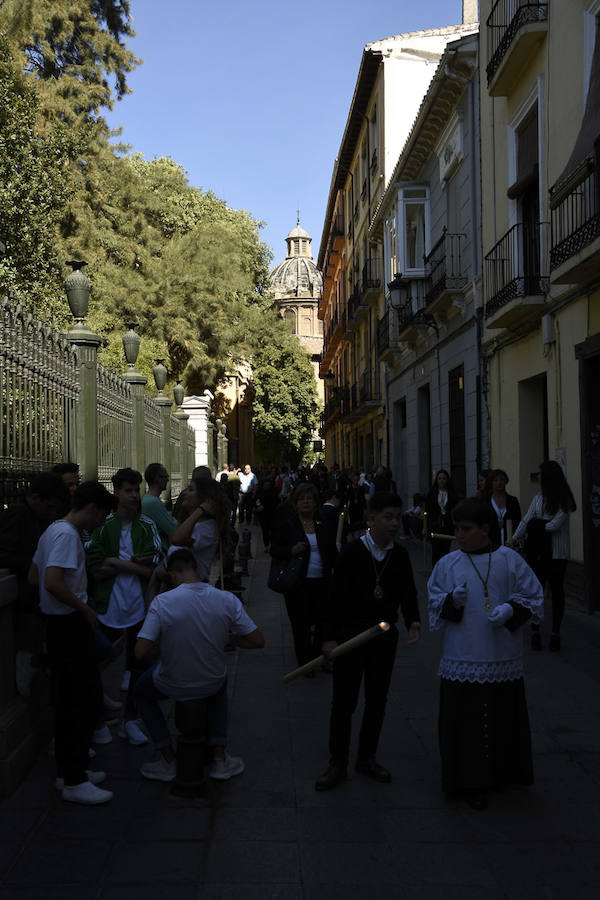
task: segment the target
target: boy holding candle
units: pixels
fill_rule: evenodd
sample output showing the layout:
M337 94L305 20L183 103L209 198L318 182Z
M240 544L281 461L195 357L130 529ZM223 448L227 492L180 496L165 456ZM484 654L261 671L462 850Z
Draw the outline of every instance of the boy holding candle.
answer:
M408 552L394 542L401 523L401 498L388 493L378 491L370 498L368 510L368 531L361 539L345 547L339 555L335 568L325 616L323 653L328 654L338 644L381 622L389 622L389 630L334 660L333 667L333 695L329 740L330 760L328 768L316 781L315 788L319 791L328 790L346 780L352 720L363 678L365 686L365 707L360 733L356 771L378 782L387 783L391 781L391 773L376 761L376 754L395 657L398 639L397 623L399 607L409 634L408 645L416 644L421 634L416 590Z
M506 547L494 548L489 535L494 513L484 499L470 498L459 502L452 512L459 549L443 557L434 568L428 584L430 630L443 629L443 653L438 672L441 677L439 729L443 790L450 794L461 793L474 809L486 808L488 789L512 783L527 785L533 782L530 734L523 679L521 626L527 621L538 622L543 614L543 590L535 575L519 554Z

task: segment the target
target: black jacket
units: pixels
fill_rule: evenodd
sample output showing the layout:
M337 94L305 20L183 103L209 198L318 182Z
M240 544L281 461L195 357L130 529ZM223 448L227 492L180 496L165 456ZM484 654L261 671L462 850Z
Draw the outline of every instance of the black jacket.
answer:
M298 515L292 505L286 504L277 510L272 528L270 550L271 556L277 559L288 560L292 557L291 549L295 544L301 541L307 542L307 537ZM336 524L331 521L324 521L317 517L314 522L318 548L322 559L324 575L329 575L333 568L337 554L335 541L336 537ZM303 555L304 561L302 577L306 574L310 555L307 550Z

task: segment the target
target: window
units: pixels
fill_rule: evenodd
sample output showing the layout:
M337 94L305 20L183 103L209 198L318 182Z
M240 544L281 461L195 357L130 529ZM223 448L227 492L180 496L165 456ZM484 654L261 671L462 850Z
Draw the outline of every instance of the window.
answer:
M378 137L377 116L377 106L375 105L371 116L370 123L371 151L372 155L371 160L371 171L373 175L377 166Z
M429 249L429 236L430 232L429 217L429 189L425 186L411 186L399 189L399 196L397 222L397 231L399 238L397 250L398 269L405 276L424 277L425 273L424 257Z
M287 325L289 329L290 333L295 334L297 329L296 322L296 312L291 309L285 310L284 317Z
M385 223L385 234L386 238L385 242L386 262L386 282L393 280L397 271L397 251L396 228L396 217L394 213Z

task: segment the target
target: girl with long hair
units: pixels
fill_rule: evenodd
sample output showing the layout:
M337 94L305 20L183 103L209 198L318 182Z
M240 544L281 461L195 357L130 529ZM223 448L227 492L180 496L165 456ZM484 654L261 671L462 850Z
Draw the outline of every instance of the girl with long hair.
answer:
M454 527L451 513L459 498L452 483L449 472L444 469L439 469L436 473L433 483L426 498L425 507L427 514L427 527L430 534L432 533L454 535ZM450 551L451 541L444 538L431 538L432 552L432 568L439 559Z
M556 461L546 460L540 466L540 492L536 494L513 537L514 543L519 543L527 536L525 554L528 558L528 544L533 543L535 532L541 537L542 543L546 539L547 551L539 553L537 563L532 559L530 563L543 586L548 586L551 595L552 609L552 630L549 646L552 651L560 651L560 630L565 608L564 578L568 561L570 557L569 520L570 514L576 510L576 502L561 467ZM532 628L531 642L533 650L541 650L542 644L539 626Z

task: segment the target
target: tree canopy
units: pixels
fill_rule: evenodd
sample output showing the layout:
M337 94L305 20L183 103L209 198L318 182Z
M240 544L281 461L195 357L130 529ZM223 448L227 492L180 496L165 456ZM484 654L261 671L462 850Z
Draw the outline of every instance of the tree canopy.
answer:
M269 290L270 251L260 237L260 223L247 211L231 209L211 191L192 187L183 168L170 158L147 159L115 143L100 113L128 91L127 76L139 62L124 42L133 35L129 0L7 0L0 4L0 240L7 246L7 257L0 261L0 286L8 287L16 298L63 328L70 317L62 286L66 258L86 259L93 286L88 323L107 340L100 357L111 367L123 370L121 342L125 320L137 321L143 339L139 367L149 377L153 356L167 356L170 378L182 379L189 394L216 389L233 363L251 360L256 394L254 425L257 442L270 458L298 456L316 425L316 391L309 358L278 315Z

